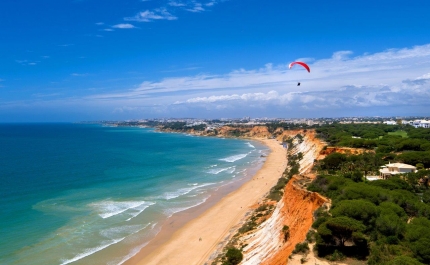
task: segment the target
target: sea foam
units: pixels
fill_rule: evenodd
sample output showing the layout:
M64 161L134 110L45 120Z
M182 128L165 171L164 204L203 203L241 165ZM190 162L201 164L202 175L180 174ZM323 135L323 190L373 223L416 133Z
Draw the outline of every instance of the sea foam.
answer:
M61 265L66 265L84 258L91 255L108 247L114 244L116 244L120 242L126 238L124 237L122 238L106 242L103 242L103 244L97 247L84 249L86 250L85 251L77 255L71 259L66 260L62 260L62 261Z
M129 221L134 218L140 214L146 209L150 206L155 204L155 202L147 202L137 207L131 209L129 210L134 212L129 212L128 214L132 216L125 221Z
M245 144L252 148L255 148L255 146L248 142Z
M235 167L234 166L232 167L222 168L216 169L218 168L212 169L207 171L207 173L216 175L222 172L227 171L229 173L233 173L235 171Z
M187 194L196 189L212 185L217 184L215 183L204 183L206 184L197 185L185 188L181 188L173 192L166 192L159 198L169 200L174 199Z
M112 239L129 236L130 235L135 234L141 231L150 225L152 223L149 223L143 226L141 225L127 225L109 228L100 231L100 235L108 239Z
M246 154L241 154L232 156L225 158L219 159L219 160L227 162L232 163L238 160L245 158L248 154L248 153Z
M122 213L130 209L136 209L139 211L138 212L134 217L151 205L155 203L153 202L139 201L118 201L106 200L108 201L103 201L95 203L90 204L91 207L95 208L101 218L105 219ZM144 209L142 209L138 207L142 207Z
M163 210L163 212L167 217L171 217L173 214L184 211L202 204L210 197L208 196L193 204L193 205L181 207L174 207L168 208Z

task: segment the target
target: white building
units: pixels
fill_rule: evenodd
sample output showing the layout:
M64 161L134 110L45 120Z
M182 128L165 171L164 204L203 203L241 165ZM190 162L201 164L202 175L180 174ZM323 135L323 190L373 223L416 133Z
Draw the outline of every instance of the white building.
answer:
M387 179L391 177L399 174L403 174L407 173L414 172L416 171L416 167L411 165L400 163L389 163L389 164L382 166L381 165L380 174L380 178L383 179Z
M414 126L416 128L430 128L430 121L426 120L413 120L415 121L410 121L410 125Z
M395 121L390 121L392 120L388 121L384 121L383 123L389 125L397 125L397 122Z

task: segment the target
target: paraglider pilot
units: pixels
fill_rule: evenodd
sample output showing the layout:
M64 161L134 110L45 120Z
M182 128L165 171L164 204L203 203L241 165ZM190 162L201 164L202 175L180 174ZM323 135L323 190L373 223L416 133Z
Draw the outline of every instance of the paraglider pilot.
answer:
M310 73L310 69L308 65L306 63L302 62L293 62L289 64L289 69L290 69L296 64L300 65L305 68L308 72L309 73ZM299 83L298 81L297 86L300 86L300 82Z

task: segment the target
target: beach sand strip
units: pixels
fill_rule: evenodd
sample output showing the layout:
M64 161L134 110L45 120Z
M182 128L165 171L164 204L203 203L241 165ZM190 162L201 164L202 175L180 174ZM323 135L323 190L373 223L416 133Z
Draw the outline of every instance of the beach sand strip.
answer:
M185 264L189 265L198 264L204 264L217 249L218 245L231 233L232 228L237 226L254 205L262 199L278 181L287 165L286 154L287 150L274 139L265 139L260 141L268 146L271 151L263 165L251 179L243 184L236 190L223 197L223 198L191 220L183 224L176 224L180 227L170 234L166 240L161 240L158 245L155 237L151 249L143 248L141 252L127 262L126 264L145 265L160 265Z

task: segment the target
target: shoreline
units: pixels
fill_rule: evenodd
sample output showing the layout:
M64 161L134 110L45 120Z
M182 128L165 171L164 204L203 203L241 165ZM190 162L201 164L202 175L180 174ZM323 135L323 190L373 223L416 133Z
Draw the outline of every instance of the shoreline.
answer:
M253 206L263 198L277 182L287 165L286 150L274 139L250 139L266 145L271 150L260 169L252 175L220 189L204 203L180 213L174 215L163 223L161 230L153 239L134 256L125 262L124 265L168 264L204 264L216 252L223 242L241 223Z

